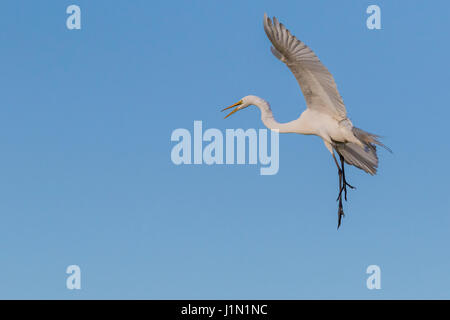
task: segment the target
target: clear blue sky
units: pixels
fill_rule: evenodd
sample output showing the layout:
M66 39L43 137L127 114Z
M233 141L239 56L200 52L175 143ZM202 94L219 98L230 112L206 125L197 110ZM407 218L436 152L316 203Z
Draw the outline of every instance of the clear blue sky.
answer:
M0 127L0 298L149 298L240 298L283 299L318 298L450 298L450 228L448 119L450 115L448 81L450 47L448 43L450 3L443 1L237 1L11 1L2 1L0 17L1 62ZM270 101L276 118L282 122L296 118L306 105L295 80L287 68L273 57L261 24L264 12L276 16L300 39L309 45L333 74L354 125L381 134L394 153L380 152L380 172L374 178L354 168L347 169L347 179L358 188L350 191L342 228L337 232L337 175L334 163L319 137L280 134L280 170L276 176L260 176L258 165L175 166L170 159L172 130L179 128L192 129L194 120L202 120L205 128L263 128L257 108L249 108L224 121L220 109L251 93ZM77 3L82 9L82 30L69 31L66 27L66 6ZM382 31L366 29L366 7L372 3L381 6ZM66 290L67 265L78 264L82 271L82 290ZM382 290L366 289L366 267L372 264L380 265Z

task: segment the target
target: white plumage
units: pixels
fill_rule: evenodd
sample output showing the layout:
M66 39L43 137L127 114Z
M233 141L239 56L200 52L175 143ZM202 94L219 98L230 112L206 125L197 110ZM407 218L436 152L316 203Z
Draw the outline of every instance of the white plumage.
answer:
M357 167L372 175L376 174L378 163L378 158L376 152L376 145L385 146L378 140L378 136L364 131L355 127L347 117L346 109L342 98L338 91L334 78L311 49L290 33L275 17L272 21L265 13L263 23L264 29L272 44L271 51L278 59L285 63L297 79L306 101L307 108L298 119L285 123L280 123L275 120L269 103L260 97L249 95L224 110L236 107L228 116L251 105L257 106L261 111L261 117L264 125L270 129L276 129L283 133L294 133L310 135L316 135L322 138L327 148L331 153L338 168L339 178L339 213L338 229L344 214L342 204L342 194L347 195L347 186L354 188L345 181L344 162ZM334 150L339 155L341 162L341 167L335 157Z

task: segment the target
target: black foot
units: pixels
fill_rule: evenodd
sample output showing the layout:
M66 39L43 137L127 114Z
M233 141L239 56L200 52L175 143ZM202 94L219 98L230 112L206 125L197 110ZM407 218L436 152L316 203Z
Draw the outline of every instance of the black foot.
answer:
M341 224L342 217L346 216L345 215L343 210L342 199L339 200L338 218L338 224L337 228L338 230Z
M338 230L340 226L342 221L342 218L344 215L342 200L342 193L344 193L344 198L346 202L347 200L347 187L352 188L350 189L355 189L355 187L351 185L347 182L345 176L344 163L344 159L341 154L340 157L341 165L340 167L333 153L333 157L338 168L339 182L339 191L338 196L336 201L339 201L338 214L338 224L337 228Z
M355 187L351 185L346 181L345 176L342 172L339 172L340 179L342 179L342 184L341 182L339 193L337 198L336 201L340 200L342 197L342 192L344 192L344 198L346 202L347 200L347 186L352 189L355 189Z

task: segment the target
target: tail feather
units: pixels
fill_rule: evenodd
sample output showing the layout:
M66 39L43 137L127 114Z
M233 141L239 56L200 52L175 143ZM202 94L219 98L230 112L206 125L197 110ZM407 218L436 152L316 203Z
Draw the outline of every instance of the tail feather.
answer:
M363 130L353 126L352 130L354 134L359 140L365 144L373 145L374 144L378 145L384 148L390 152L392 153L392 150L385 145L379 141L380 137L380 136L375 134L369 133Z
M353 165L372 175L376 174L378 166L378 157L376 151L376 145L381 146L391 152L391 150L378 140L380 136L366 132L359 128L353 127L353 133L362 143L364 147L354 143L335 143L335 149L344 159L346 163Z

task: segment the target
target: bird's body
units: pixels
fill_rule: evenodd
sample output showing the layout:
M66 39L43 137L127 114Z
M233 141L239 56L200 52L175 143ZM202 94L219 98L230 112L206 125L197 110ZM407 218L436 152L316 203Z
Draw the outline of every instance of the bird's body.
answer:
M261 98L254 96L247 96L247 99L251 100L253 105L260 107L262 111L261 119L267 128L272 129L276 129L283 133L296 133L306 135L315 135L321 137L325 142L332 143L332 141L343 142L354 142L359 143L351 130L353 126L350 120L346 119L339 121L328 115L314 110L308 109L305 110L298 119L285 123L278 123L274 118L269 103ZM267 105L262 107L261 105Z
M287 65L297 79L306 101L307 108L298 119L285 123L280 123L275 120L269 103L262 98L252 95L244 97L237 103L225 109L236 107L228 116L251 105L257 106L261 111L261 119L266 127L273 130L277 130L281 133L294 133L306 135L315 135L321 137L334 159L338 168L339 176L339 226L343 215L342 202L342 191L346 200L347 186L354 188L345 181L344 162L357 167L372 175L376 173L378 165L378 158L376 152L376 145L384 146L378 139L377 135L371 134L353 126L352 122L348 119L346 109L342 98L337 89L334 79L327 69L320 61L313 51L289 32L276 18L271 19L264 15L264 29L269 39L272 43L271 51L277 58ZM337 162L334 151L338 154L341 161L341 167Z

